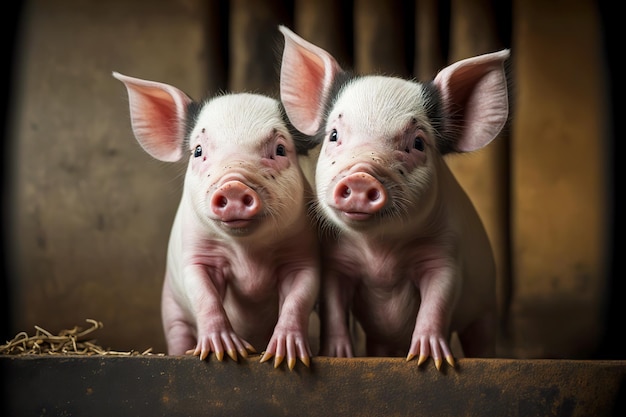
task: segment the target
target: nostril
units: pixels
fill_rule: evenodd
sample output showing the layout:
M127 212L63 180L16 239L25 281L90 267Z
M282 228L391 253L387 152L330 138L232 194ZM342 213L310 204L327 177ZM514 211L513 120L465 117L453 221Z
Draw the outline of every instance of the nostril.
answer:
M371 202L378 200L380 197L380 191L374 187L367 192L367 197Z
M345 198L349 197L351 193L351 189L347 186L344 186L341 191L341 195L344 199Z
M253 205L254 203L254 198L250 195L245 195L243 199L243 201L244 205L249 207Z
M223 196L222 196L218 198L217 202L216 202L218 206L222 208L227 206L228 202L227 198Z

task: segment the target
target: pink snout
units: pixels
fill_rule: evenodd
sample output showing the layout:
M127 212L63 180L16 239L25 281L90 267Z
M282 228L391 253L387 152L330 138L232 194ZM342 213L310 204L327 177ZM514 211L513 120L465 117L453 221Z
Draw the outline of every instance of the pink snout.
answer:
M228 222L242 220L249 220L259 213L262 207L262 203L258 194L251 188L236 179L225 183L214 192L210 202L211 209L215 215L219 217L221 221Z
M371 175L363 172L359 172L348 175L344 178L336 185L333 195L336 208L342 211L348 216L356 219L369 217L369 215L376 213L384 207L387 201L387 194L382 184L375 178Z

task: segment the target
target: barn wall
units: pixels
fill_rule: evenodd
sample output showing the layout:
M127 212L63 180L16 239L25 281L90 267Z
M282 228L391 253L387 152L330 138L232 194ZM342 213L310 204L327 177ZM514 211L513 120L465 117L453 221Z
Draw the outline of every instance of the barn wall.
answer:
M184 165L158 162L142 151L131 133L125 88L110 75L112 71L173 84L197 99L224 89L276 93L281 38L275 26L281 22L333 53L343 65L364 72L378 71L429 80L440 67L467 56L511 47L511 123L494 143L478 153L450 158L450 165L475 203L488 231L498 262L498 294L502 322L498 355L505 358L589 358L602 340L610 279L607 263L612 248L608 239L611 228L608 159L612 138L604 128L608 111L606 65L599 10L595 1L525 1L501 2L454 0L446 3L428 0L382 2L367 0L344 2L300 0L294 1L157 1L31 0L23 4L19 25L5 144L7 167L4 243L7 270L7 337L38 325L53 331L82 324L87 317L105 322L99 342L115 349L165 349L160 322L160 296L169 230L181 191Z

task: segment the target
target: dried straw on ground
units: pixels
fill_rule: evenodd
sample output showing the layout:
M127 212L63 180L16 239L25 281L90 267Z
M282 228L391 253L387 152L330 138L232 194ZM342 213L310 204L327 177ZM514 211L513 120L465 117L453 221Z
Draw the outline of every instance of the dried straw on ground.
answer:
M84 330L77 326L70 330L62 330L58 335L54 335L48 331L38 326L34 326L36 330L35 334L30 336L25 332L20 332L10 341L5 344L0 346L0 355L37 355L41 354L58 355L116 355L120 356L145 355L152 355L152 347L140 353L134 350L123 352L106 349L96 344L92 336L88 337L93 332L103 327L103 323L92 319L87 319L87 321L92 326Z

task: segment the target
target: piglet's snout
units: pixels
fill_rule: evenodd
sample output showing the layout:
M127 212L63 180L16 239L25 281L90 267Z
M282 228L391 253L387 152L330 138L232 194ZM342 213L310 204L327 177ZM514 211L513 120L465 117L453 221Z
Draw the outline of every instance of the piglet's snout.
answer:
M233 180L225 183L216 190L213 195L210 202L213 213L223 221L244 220L250 219L259 213L262 207L262 203L258 194L251 188L245 184L237 180Z
M371 175L363 172L357 172L349 175L339 181L335 187L333 196L336 208L347 214L352 213L374 214L384 207L387 201L387 194L383 185L375 178Z

